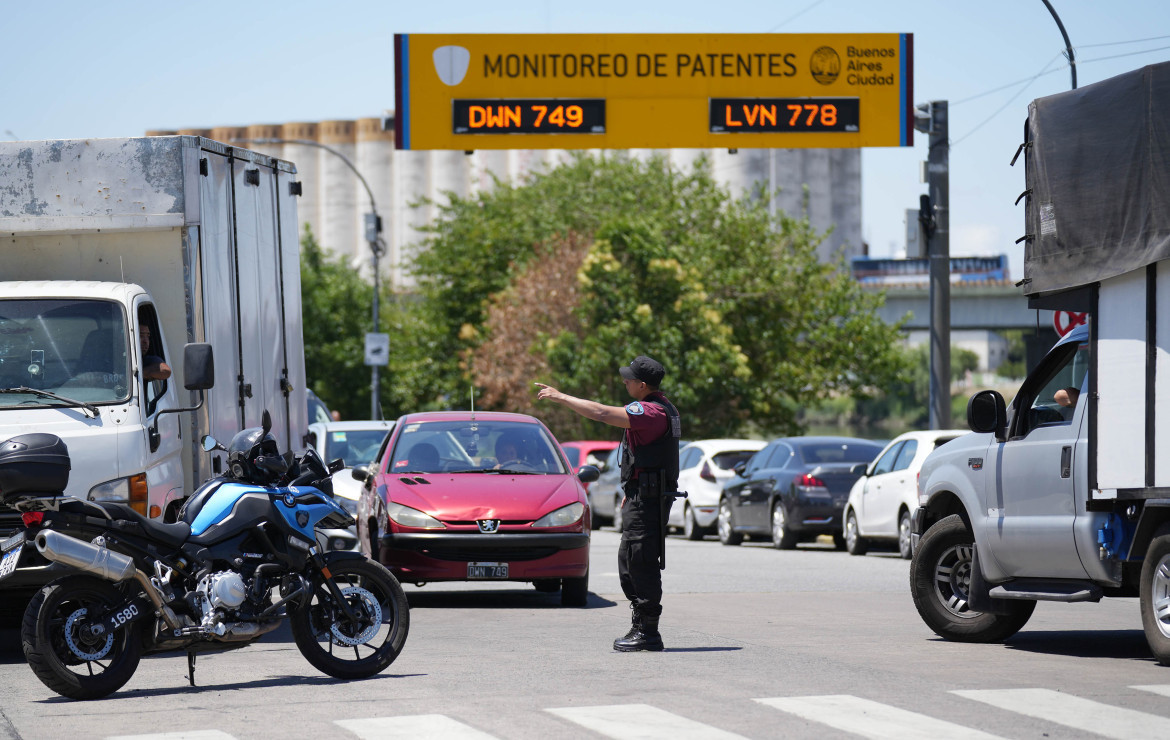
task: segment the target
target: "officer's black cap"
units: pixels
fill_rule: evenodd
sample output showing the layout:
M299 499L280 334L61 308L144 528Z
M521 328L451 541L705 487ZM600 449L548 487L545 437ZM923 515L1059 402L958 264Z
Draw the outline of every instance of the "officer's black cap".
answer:
M665 369L662 364L649 357L640 355L635 358L627 365L619 368L620 375L625 379L642 381L655 388L659 387L665 375Z

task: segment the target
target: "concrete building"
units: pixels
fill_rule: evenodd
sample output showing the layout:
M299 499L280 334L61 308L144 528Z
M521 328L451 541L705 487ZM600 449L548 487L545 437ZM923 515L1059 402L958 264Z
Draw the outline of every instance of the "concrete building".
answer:
M556 164L570 155L564 150L396 151L392 131L383 131L383 118L156 131L146 135L198 134L227 144L236 144L295 163L303 190L297 211L301 222L309 225L324 248L347 257L355 267L368 272L371 252L365 238L364 215L370 212L370 196L342 158L321 147L327 147L348 159L368 184L382 222L387 251L380 270L396 289L409 289L411 281L403 266L420 240L419 227L432 222L446 191L465 197L492 185L492 174L504 181L519 182L526 173ZM831 260L841 251L847 258L863 254L861 235L861 162L859 149L741 149L734 153L725 149L689 150L628 150L628 156L647 158L656 153L666 156L674 167L688 168L704 151L711 160L714 177L737 195L752 191L758 183L773 183L773 209L797 215L803 211L806 190L809 222L820 231L834 230L819 250L822 261ZM422 197L432 200L432 205L412 208Z

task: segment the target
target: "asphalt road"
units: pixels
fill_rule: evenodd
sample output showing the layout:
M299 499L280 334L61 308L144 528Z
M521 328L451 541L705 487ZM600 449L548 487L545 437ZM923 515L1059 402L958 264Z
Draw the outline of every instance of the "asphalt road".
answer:
M412 608L410 637L400 658L375 679L346 683L321 675L304 661L284 628L243 650L199 658L194 689L188 685L183 655L147 657L126 687L109 698L91 702L66 701L45 688L25 665L12 631L0 635L0 738L189 738L201 740L304 737L327 738L718 738L973 737L1035 738L1164 737L1170 724L1170 670L1154 664L1144 643L1136 599L1072 605L1041 604L1025 629L1003 645L963 645L940 641L919 621L908 592L908 563L889 553L852 557L821 544L782 553L760 542L725 548L713 539L697 543L671 538L662 631L668 649L662 653L616 654L610 644L628 628L628 609L617 582L615 532L594 532L589 605L583 609L560 609L557 598L517 583L406 587Z

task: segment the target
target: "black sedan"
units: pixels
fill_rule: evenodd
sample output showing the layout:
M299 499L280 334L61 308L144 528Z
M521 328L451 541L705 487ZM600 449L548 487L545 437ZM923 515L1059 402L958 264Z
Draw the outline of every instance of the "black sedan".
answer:
M832 534L839 550L844 548L841 516L853 482L858 478L862 468L854 469L858 464L871 462L884 447L881 443L849 437L789 437L774 440L735 470L738 475L725 485L720 502L717 524L719 538L723 545L739 545L745 535L770 536L774 547L781 549L793 549L798 542L812 540L821 534Z

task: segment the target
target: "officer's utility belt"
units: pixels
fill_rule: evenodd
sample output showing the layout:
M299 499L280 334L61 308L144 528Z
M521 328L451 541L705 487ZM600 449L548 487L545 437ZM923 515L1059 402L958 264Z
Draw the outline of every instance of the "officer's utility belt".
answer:
M650 501L661 499L664 487L663 474L652 470L645 470L640 472L639 477L633 481L626 492L627 496L635 500Z

